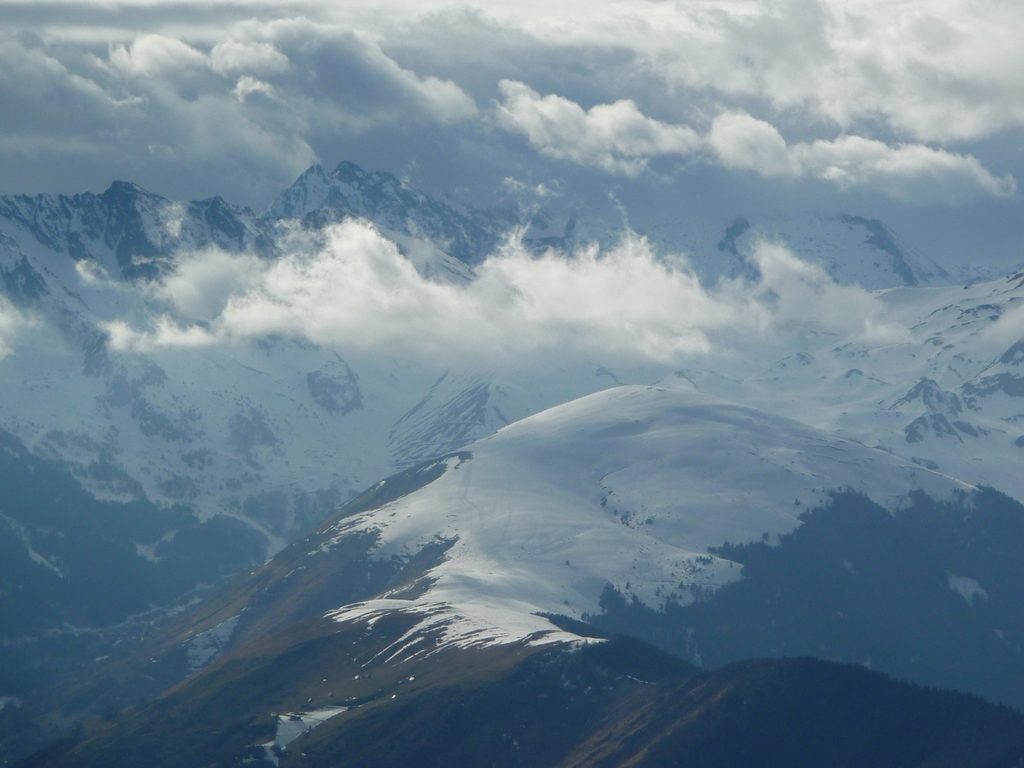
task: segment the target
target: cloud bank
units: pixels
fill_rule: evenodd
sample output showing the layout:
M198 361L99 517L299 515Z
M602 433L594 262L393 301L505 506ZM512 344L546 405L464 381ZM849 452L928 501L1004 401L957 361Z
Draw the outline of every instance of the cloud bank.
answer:
M133 178L158 175L182 185L189 176L220 181L221 191L259 189L276 192L319 158L313 146L387 126L451 125L476 115L476 103L454 82L401 68L366 34L300 19L284 19L265 24L240 26L215 43L203 45L163 33L142 34L125 43L113 43L104 50L50 43L34 35L0 33L0 96L6 106L0 141L9 172L67 178L91 168Z
M708 143L719 161L727 167L753 171L764 177L808 177L823 181L844 189L864 187L907 202L927 203L932 202L954 203L977 197L1008 197L1016 191L1016 183L1012 176L995 177L976 158L918 144L888 145L880 141L848 135L834 139L788 144L774 126L744 113L727 113L715 118L708 135Z
M688 159L703 155L727 169L753 171L765 178L810 178L844 189L865 188L892 198L915 203L956 203L978 197L1007 197L1017 190L1013 176L995 177L974 157L918 144L889 145L877 140L847 134L834 139L788 144L775 126L743 112L727 112L715 117L704 137L687 125L667 124L644 115L631 100L596 105L587 110L562 96L541 95L521 82L501 81L504 100L497 108L502 127L523 134L531 146L546 156L629 176L636 176L658 155Z
M697 355L728 354L754 339L760 345L780 334L800 333L808 326L856 339L900 341L907 331L884 320L882 304L860 288L836 285L819 267L806 264L779 246L765 244L755 250L754 260L760 276L756 281L732 280L710 288L702 285L682 256L659 258L647 240L630 235L606 252L592 246L572 255L553 251L536 256L512 241L480 265L471 282L441 282L424 277L394 244L368 224L351 220L327 229L317 245L270 262L210 251L187 258L153 293L165 307L142 329L119 320L105 324L112 349L125 352L239 343L268 336L299 338L342 351L398 351L421 356L439 365L471 361L476 365L520 364L532 355L599 356L603 359L673 363Z
M878 190L900 201L953 202L1008 195L1023 165L1017 148L1024 126L1023 49L1024 5L993 0L784 0L582 3L499 2L495 0L389 0L373 3L173 2L169 0L123 0L116 2L0 3L0 96L6 108L0 131L0 176L8 191L97 189L122 176L180 197L219 193L260 206L313 162L332 164L346 157L399 172L431 155L466 156L465 168L499 164L490 177L550 175L550 160L598 168L629 180L659 157L700 160L723 176L749 169L766 178L824 182L836 190ZM494 147L494 123L524 135L537 156ZM756 115L762 126L736 124L736 115ZM456 182L470 188L481 180L480 171ZM497 98L498 110L480 109Z

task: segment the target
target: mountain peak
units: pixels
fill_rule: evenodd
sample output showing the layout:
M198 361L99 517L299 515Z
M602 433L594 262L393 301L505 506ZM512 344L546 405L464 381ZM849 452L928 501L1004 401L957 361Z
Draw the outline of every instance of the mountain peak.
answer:
M342 160L335 168L332 175L338 178L345 179L355 179L364 177L368 175L376 175L381 172L368 172L358 164L348 160Z
M408 188L400 179L390 172L378 170L369 171L353 162L345 160L340 162L335 168L331 175L332 179L359 189L364 193L372 190L375 194L394 195L398 194L400 190L405 190L419 197L422 193Z
M108 199L114 197L130 197L150 194L140 186L132 182L124 180L114 180L107 189L100 196Z
M372 221L390 236L400 239L415 237L443 244L445 254L465 263L475 263L492 251L504 230L493 218L452 206L405 184L393 174L385 171L368 171L355 163L347 160L341 162L329 173L320 165L311 166L286 190L271 205L266 214L271 219L300 219L313 226L320 226L352 215Z
M327 178L329 174L322 164L317 163L310 166L300 174L295 183L298 183L304 179L319 178Z

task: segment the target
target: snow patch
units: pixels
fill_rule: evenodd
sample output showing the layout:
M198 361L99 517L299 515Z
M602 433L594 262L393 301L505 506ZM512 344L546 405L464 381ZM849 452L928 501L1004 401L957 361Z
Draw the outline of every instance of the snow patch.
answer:
M531 613L532 606L522 601L463 600L457 605L424 601L378 599L349 605L327 613L327 617L341 623L364 622L371 627L383 616L396 612L419 617L416 625L364 664L398 662L432 655L442 649L455 648L468 649L522 642L533 647L561 643L575 644L596 641L561 630L544 617Z
M276 715L277 723L275 736L273 740L260 745L264 749L266 759L276 766L280 763L274 747L284 750L296 739L334 717L344 712L348 711L349 707L341 706L329 706L305 712L284 712Z
M189 672L196 671L207 664L226 647L232 636L239 619L239 615L235 615L204 631L193 636L187 643L187 665Z
M948 582L950 589L960 595L968 605L973 605L977 602L986 601L988 597L987 593L977 580L972 578L953 574L948 574Z
M0 712L11 706L12 709L21 707L23 703L21 699L13 696L0 696Z
M0 519L2 519L21 541L25 548L28 556L32 562L52 572L62 579L65 578L65 574L56 562L46 557L37 551L32 545L30 532L23 526L19 522L8 516L0 513Z

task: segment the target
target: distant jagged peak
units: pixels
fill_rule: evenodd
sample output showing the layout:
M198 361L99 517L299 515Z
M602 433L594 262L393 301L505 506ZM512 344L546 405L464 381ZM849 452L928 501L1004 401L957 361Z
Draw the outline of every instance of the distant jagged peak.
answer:
M356 163L349 160L341 160L330 175L340 180L352 182L360 182L371 180L376 183L383 183L393 185L397 187L407 187L395 175L387 171L375 170L367 170Z
M262 224L249 209L234 206L219 196L188 202L174 201L130 181L114 180L104 192L0 197L0 230L32 258L48 259L48 254L62 254L76 261L89 260L100 264L110 274L133 280L158 278L173 262L177 253L212 246L233 250L255 247L261 251L267 250Z
M820 265L837 282L858 284L869 289L945 284L953 281L946 270L907 246L886 223L874 218L835 212L813 212L796 215L739 216L728 225L715 245L718 272L732 276L756 277L757 269L750 257L754 245L761 240L780 242L802 259Z
M124 180L114 180L103 192L92 192L59 193L47 192L31 194L0 195L0 217L11 218L16 211L50 215L75 210L131 206L142 200L158 203L171 204L170 200L133 182Z
M414 188L387 171L369 171L350 161L342 161L330 172L321 165L311 166L271 204L265 215L268 220L299 219L307 226L322 227L348 217L363 218L376 225L388 236L409 236L428 240L452 257L467 264L479 262L496 247L508 225L502 217L453 205Z
M351 207L351 213L371 213L399 203L407 205L430 206L449 209L450 214L460 216L464 214L448 204L436 200L404 183L388 171L368 170L349 160L342 160L332 171L319 164L312 165L298 177L292 185L281 193L267 211L267 216L273 218L302 218L325 208Z

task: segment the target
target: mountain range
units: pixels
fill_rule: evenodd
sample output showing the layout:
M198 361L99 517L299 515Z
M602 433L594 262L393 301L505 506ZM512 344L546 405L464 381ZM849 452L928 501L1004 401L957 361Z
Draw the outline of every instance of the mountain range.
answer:
M759 758L765 765L1012 765L1022 754L1020 715L973 699L892 682L866 666L932 685L952 686L1020 706L1024 617L1014 588L1022 575L1015 547L1024 531L1024 507L993 491L972 489L916 465L766 414L690 393L642 386L608 390L523 420L455 454L398 473L346 504L321 528L62 693L63 716L105 705L113 713L131 699L145 702L94 722L25 765L129 765L138 754L152 754L157 763L398 764L591 765L736 765ZM869 478L865 489L888 506L851 491L823 492L854 477ZM813 655L856 667L798 658Z
M834 701L867 717L862 701L906 702L943 712L932 731L910 740L898 721L872 746L877 720L856 720L843 735L868 751L851 751L824 737L812 764L888 764L1012 765L1022 742L1018 716L966 697L944 697L841 666L786 658L815 656L1023 707L1024 616L1012 587L1023 577L1014 555L1022 534L1024 423L1023 273L951 286L962 265L934 265L879 221L841 212L755 222L739 216L727 230L677 244L706 285L757 280L756 242L780 242L840 287L864 291L904 333L845 337L828 325L792 319L776 343L739 344L736 353L686 363L632 365L599 353L542 366L434 365L395 353L373 354L276 334L200 348L116 348L110 324L178 311L166 288L183 267L224 253L271 264L286 258L296 238L316 238L343 221L368 221L430 282L463 285L510 236L535 253L615 241L618 232L578 209L474 210L410 188L394 176L344 164L309 169L262 214L216 199L176 203L122 181L100 194L0 197L0 290L25 330L1 361L0 467L8 493L0 511L1 627L0 732L7 755L23 755L80 718L106 713L36 764L119 764L189 732L188 749L215 750L225 765L251 758L300 764L301 751L329 761L403 722L409 750L450 721L420 712L434 699L459 708L458 691L486 705L540 691L585 723L555 748L540 716L523 703L504 730L482 731L474 750L521 742L531 764L659 764L656 751L641 758L624 747L631 732L681 754L709 754L707 765L737 764L725 748L757 720L744 701ZM557 682L567 677L610 693L596 702ZM638 639L657 668L632 674ZM325 667L345 678L326 693L318 688ZM695 713L721 706L721 718L697 722ZM436 765L452 759L439 739ZM202 735L230 733L215 747ZM765 736L763 749L788 749Z

